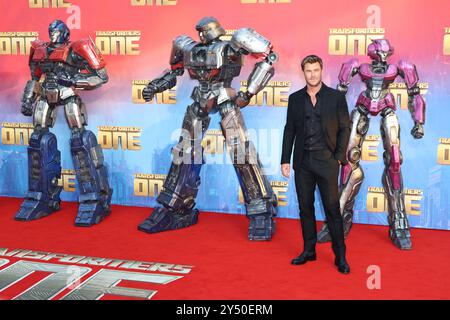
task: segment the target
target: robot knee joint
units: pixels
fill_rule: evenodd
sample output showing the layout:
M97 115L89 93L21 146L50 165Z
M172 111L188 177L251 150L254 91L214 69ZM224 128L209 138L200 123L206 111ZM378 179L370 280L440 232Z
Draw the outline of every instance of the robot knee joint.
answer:
M358 147L354 147L348 151L348 161L352 163L357 163L360 161L361 157L361 149Z

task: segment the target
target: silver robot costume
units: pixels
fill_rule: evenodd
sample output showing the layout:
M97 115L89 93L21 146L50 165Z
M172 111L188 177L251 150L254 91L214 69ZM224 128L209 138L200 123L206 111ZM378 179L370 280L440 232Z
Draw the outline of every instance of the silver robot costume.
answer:
M412 245L409 224L405 210L402 175L401 171L402 155L400 148L400 127L395 112L396 108L394 96L388 92L389 85L399 76L404 79L408 91L408 105L414 124L411 134L416 139L422 138L424 134L423 125L425 121L425 102L420 94L420 89L418 85L418 76L415 65L402 60L397 66L387 63L387 58L393 54L393 48L387 39L380 39L372 42L368 47L368 55L373 60L371 64L366 63L359 65L356 58L343 64L340 72L338 90L345 93L353 76L359 75L366 86L366 90L360 93L355 108L351 114L351 134L347 152L347 162L341 170L340 189L340 208L343 216L345 237L349 234L352 224L354 203L364 178L364 174L360 165L361 151L362 145L369 128L369 115L375 116L380 113L382 118L380 128L384 149L383 157L385 168L383 173L382 180L388 204L388 213L389 235L394 245L401 249L410 249ZM331 241L326 223L318 235L318 242L324 242Z
M210 121L210 114L219 112L221 116L221 126L230 155L244 195L247 216L250 221L248 236L249 240L270 240L274 231L277 199L262 169L255 147L248 138L244 121L240 109L248 104L252 96L264 88L274 73L273 63L277 61L277 55L273 52L271 43L252 29L248 28L241 29L234 33L230 41L223 41L219 38L226 32L214 17L204 17L196 26L200 39L200 43L187 36L179 36L174 40L170 61L171 69L166 71L162 76L150 82L143 91L143 96L146 101L151 100L155 94L176 86L176 77L182 75L187 68L190 78L198 81L199 85L195 87L191 96L194 102L187 109L182 125L182 133L179 144L172 149L173 159L169 172L157 201L161 206L156 207L148 218L139 225L138 229L148 233L152 233L181 228L195 224L198 220L198 210L194 208L200 180L199 176L201 167L204 162L201 141ZM248 79L248 88L246 92L236 92L231 86L232 79L239 76L243 62L243 56L249 54L262 59L255 66Z

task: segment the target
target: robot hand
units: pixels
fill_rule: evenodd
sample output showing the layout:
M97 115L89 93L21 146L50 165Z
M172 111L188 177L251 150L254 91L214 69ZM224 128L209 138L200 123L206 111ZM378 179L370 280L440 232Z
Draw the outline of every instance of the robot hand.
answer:
M33 108L32 103L30 100L26 100L22 102L21 111L21 113L25 116L31 116Z
M235 101L236 105L240 108L243 108L248 105L252 97L252 95L247 92L239 91L236 96Z
M337 89L339 91L345 94L346 94L348 90L348 86L347 86L344 84L338 84Z
M145 101L148 102L153 99L153 98L157 92L157 89L151 82L143 89L142 94Z
M411 135L416 139L420 139L424 136L424 132L423 125L417 122L416 122L412 130L411 131Z

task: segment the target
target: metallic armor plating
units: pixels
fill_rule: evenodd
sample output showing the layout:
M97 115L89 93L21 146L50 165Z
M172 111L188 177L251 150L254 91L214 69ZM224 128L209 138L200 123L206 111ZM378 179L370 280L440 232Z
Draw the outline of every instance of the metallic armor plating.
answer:
M75 222L77 226L89 226L99 222L110 213L110 204L112 192L108 182L107 168L104 163L102 150L93 132L86 129L87 117L85 105L77 94L76 90L92 90L107 82L108 78L103 58L91 39L69 42L70 32L66 25L60 20L56 20L49 25L50 43L37 40L32 43L29 62L31 73L31 80L27 82L22 98L22 114L33 117L34 130L31 136L28 149L29 175L29 189L15 219L28 221L46 216L60 209L60 193L62 188L58 184L58 180L61 176L61 163L56 136L48 130L55 124L57 107L63 104L67 122L71 130L70 147L78 183L80 204Z
M271 43L252 29L248 28L237 30L230 41L222 41L220 37L225 35L225 31L214 17L207 17L200 20L195 29L199 32L200 43L187 36L179 36L174 40L170 61L171 69L166 71L162 76L150 82L142 93L147 102L157 93L176 86L176 77L182 75L186 69L192 79L197 80L199 84L195 87L191 96L194 102L187 109L182 125L182 133L179 144L172 149L174 157L169 172L157 201L161 205L155 208L149 218L139 225L139 230L151 233L186 227L198 222L198 210L194 208L200 180L200 169L204 162L201 141L210 121L209 114L220 113L222 119L221 126L232 161L244 195L247 216L250 221L248 236L250 240L270 240L274 231L277 200L269 183L263 172L255 147L248 138L244 121L240 109L248 104L252 96L264 88L274 73L273 64L277 59L277 55L273 52ZM240 75L244 55L249 54L261 59L255 66L248 79L248 90L244 92L236 92L231 86L232 79Z
M394 245L401 249L411 249L412 245L408 219L405 211L402 176L401 170L402 156L400 149L400 127L395 112L396 108L394 96L388 92L388 87L399 76L404 79L408 91L408 105L414 124L411 134L416 139L422 138L424 134L423 125L425 121L425 103L418 87L418 76L415 65L409 63L405 61L400 61L397 66L387 63L387 58L392 55L394 50L387 39L380 39L372 42L368 47L368 55L373 60L371 64L366 63L359 65L357 59L353 59L343 64L339 76L338 90L347 94L347 89L353 76L358 75L366 85L366 90L360 93L355 108L351 114L352 129L347 151L347 163L342 167L340 182L340 207L344 222L344 232L347 237L352 225L354 203L364 178L364 173L359 163L361 156L362 145L369 128L369 116L381 115L381 124L380 128L384 149L383 157L385 168L382 177L382 181L387 198L388 210L389 235ZM318 242L324 242L331 241L326 223L318 235Z

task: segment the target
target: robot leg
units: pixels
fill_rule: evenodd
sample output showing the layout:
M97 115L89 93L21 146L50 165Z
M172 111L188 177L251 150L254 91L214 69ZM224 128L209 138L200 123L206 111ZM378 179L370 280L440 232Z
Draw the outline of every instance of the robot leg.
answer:
M58 180L61 176L61 171L60 152L57 148L57 140L55 135L49 132L48 126L52 127L55 120L55 110L50 107L44 100L39 100L36 106L34 116L34 121L35 128L29 140L28 155L29 185L29 189L21 206L15 217L16 220L28 221L40 218L48 215L60 209L60 193L62 189L58 184Z
M343 217L344 229L344 236L347 237L352 226L353 212L355 199L358 194L364 178L364 173L359 163L361 156L362 145L369 128L369 119L365 110L360 108L352 110L351 117L351 133L347 150L347 157L348 163L343 166L341 170L340 185L340 209ZM322 243L331 241L331 237L326 223L323 226L318 235L318 242Z
M29 181L29 189L21 206L15 217L16 220L28 221L40 218L48 215L60 209L60 193L62 188L58 185L58 181L61 177L61 171L60 152L57 148L57 143L56 136L48 131L48 128L43 128L37 127L34 131L29 140L28 155Z
M195 103L187 108L182 126L182 133L178 144L172 150L173 158L171 166L168 174L163 185L163 189L156 199L160 206L155 207L150 216L139 225L138 229L147 233L154 233L188 227L197 223L199 211L195 208L195 201L200 183L200 171L204 162L203 155L203 150L201 143L203 136L209 125L210 117L200 109L199 103Z
M407 250L412 248L412 245L409 224L405 210L402 175L401 171L402 155L400 149L400 129L397 116L390 108L388 111L382 114L381 128L384 150L385 150L383 155L385 168L382 177L382 181L387 198L388 210L389 235L394 245L401 249Z
M227 111L221 113L222 117L221 126L232 161L244 196L247 216L250 221L248 235L249 240L270 240L275 231L275 222L273 218L276 214L277 199L267 178L264 174L255 148L252 142L247 137L245 124L240 109L236 107L230 102L224 102L230 106L225 106L221 109Z
M113 190L109 187L107 168L104 163L103 153L101 147L98 143L95 134L91 131L84 128L87 123L86 114L81 100L76 96L69 99L65 106L65 112L67 121L71 130L71 137L70 141L71 149L71 153L77 178L79 191L79 200L80 204L75 222L76 226L90 226L98 223L106 217L111 211L110 204Z

